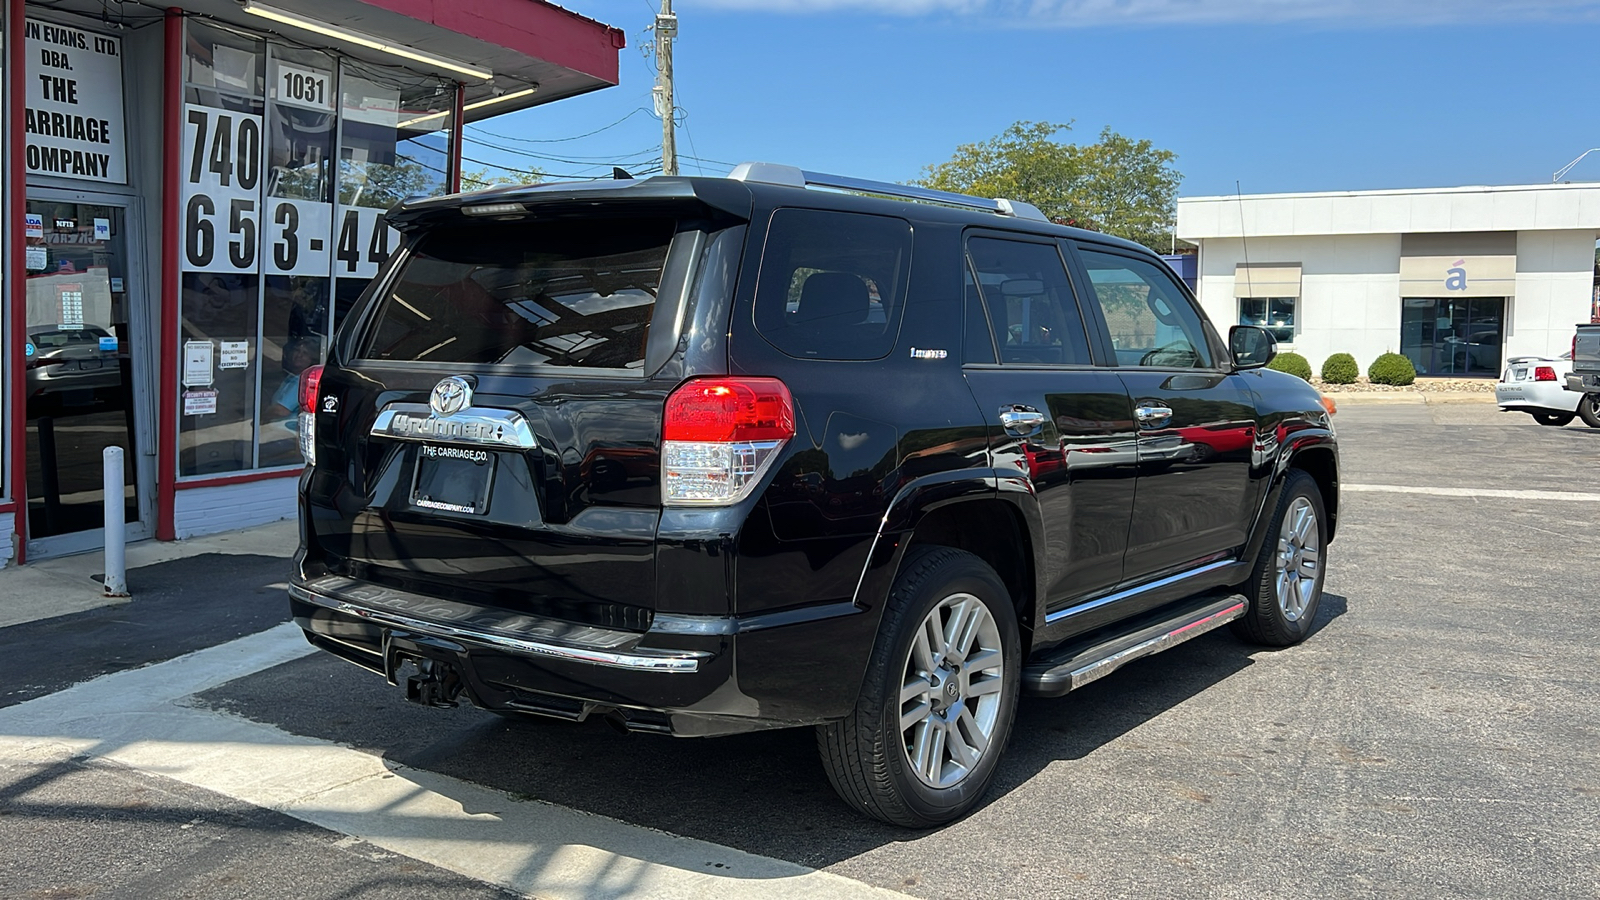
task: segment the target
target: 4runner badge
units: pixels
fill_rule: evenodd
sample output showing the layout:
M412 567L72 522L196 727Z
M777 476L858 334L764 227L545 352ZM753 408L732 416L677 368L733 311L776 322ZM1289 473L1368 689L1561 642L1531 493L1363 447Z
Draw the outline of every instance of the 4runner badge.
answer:
M471 406L472 394L471 384L464 378L457 376L450 376L440 381L432 391L429 404L433 412L440 417L448 417Z
M945 359L948 355L947 351L943 349L920 349L912 347L910 351L911 358L916 359Z

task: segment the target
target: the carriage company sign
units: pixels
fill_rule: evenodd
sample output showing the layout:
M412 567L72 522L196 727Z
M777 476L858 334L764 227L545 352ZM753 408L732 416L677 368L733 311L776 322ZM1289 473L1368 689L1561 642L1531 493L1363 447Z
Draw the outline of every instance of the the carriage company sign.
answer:
M125 150L121 40L68 26L28 19L25 26L27 66L26 77L27 106L24 112L26 140L25 160L28 173L120 184L127 183Z

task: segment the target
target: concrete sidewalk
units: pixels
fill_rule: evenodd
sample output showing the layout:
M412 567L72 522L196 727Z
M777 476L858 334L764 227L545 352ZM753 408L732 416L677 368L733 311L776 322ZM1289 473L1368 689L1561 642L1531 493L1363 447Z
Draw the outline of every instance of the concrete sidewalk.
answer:
M97 552L46 560L0 569L0 628L71 614L106 606L122 605L139 600L140 588L138 569L206 554L283 558L285 576L297 543L297 521L287 520L241 530L172 542L146 540L127 545L126 562L131 598L108 598L103 595L104 554Z

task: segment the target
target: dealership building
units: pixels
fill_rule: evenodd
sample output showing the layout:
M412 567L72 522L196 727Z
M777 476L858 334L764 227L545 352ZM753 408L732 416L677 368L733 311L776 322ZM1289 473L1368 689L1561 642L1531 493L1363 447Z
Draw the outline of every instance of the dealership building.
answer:
M617 84L621 31L539 0L192 0L171 6L96 0L6 1L0 62L0 140L4 143L0 357L0 564L94 549L103 544L102 450L123 448L128 537L175 539L294 516L299 459L295 433L299 372L323 358L330 335L396 243L384 211L407 195L447 193L460 187L462 125Z
M1600 184L1553 184L1182 198L1177 203L1177 237L1199 246L1195 291L1214 323L1263 325L1276 333L1281 347L1304 355L1316 371L1332 353L1351 353L1363 370L1380 354L1393 351L1410 357L1421 376L1497 377L1503 360L1515 355L1559 355L1569 350L1576 322L1600 321L1596 290L1596 240L1600 230Z

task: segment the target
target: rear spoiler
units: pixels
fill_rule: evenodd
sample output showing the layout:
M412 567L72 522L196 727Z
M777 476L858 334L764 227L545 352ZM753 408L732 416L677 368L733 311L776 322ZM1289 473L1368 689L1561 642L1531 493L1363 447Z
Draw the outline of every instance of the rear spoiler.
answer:
M425 225L502 218L518 218L534 213L592 210L597 204L626 203L631 210L681 213L685 204L697 207L709 218L746 222L751 216L753 201L751 190L741 182L719 178L655 177L641 180L605 180L497 187L481 191L402 201L387 212L387 223L402 232L412 232Z

